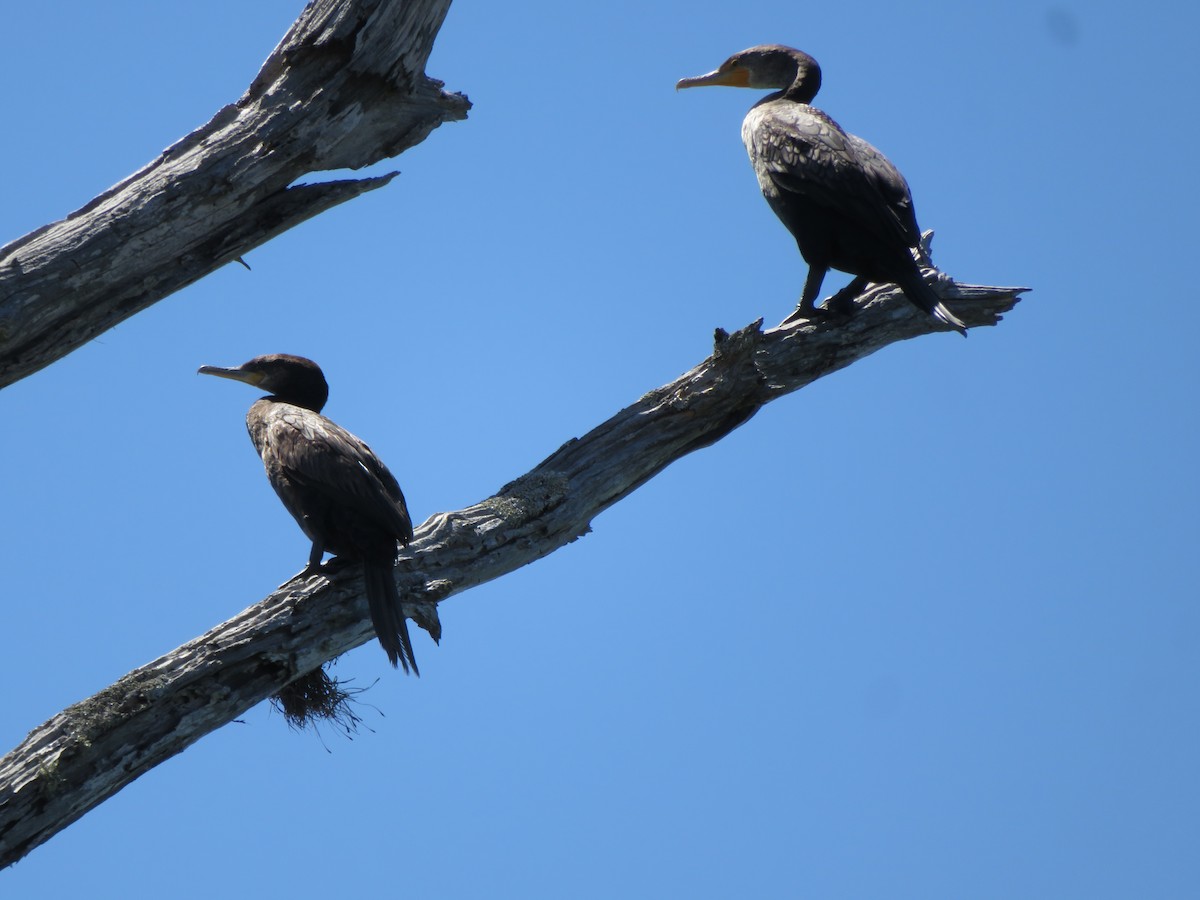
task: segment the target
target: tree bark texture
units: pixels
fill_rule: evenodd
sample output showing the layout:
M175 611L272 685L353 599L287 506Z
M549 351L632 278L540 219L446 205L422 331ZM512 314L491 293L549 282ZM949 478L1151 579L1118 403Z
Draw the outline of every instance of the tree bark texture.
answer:
M715 442L753 416L763 405L893 343L944 327L911 306L895 287L870 288L855 316L845 321L817 320L763 332L759 321L731 335L718 329L713 354L671 383L651 391L584 436L570 440L532 470L472 507L430 517L397 561L397 583L408 615L437 637L440 632L436 610L438 602L539 559L590 531L590 520L685 454ZM174 651L130 673L105 690L51 718L0 762L0 866L12 863L146 771L333 658L373 638L359 566L292 579L267 598ZM959 286L943 279L937 288L953 311L972 327L994 323L1017 303L1021 289Z
M320 169L359 168L400 153L445 121L464 118L470 103L425 76L424 67L450 0L312 0L242 97L136 173L64 219L0 248L0 387L34 372L123 320L309 217L389 181L389 177L294 186L295 180ZM537 560L588 532L592 519L681 456L719 440L768 402L891 343L938 330L939 323L915 310L894 288L872 287L851 319L804 322L764 332L758 322L730 335L718 330L713 355L674 381L647 394L581 438L570 440L537 466L473 507L436 515L422 525L397 562L397 581L407 614L437 637L439 601ZM263 601L46 721L0 762L0 866L14 862L145 772L327 661L373 638L359 566L292 578ZM1020 289L957 286L943 278L937 289L968 326L993 324L1017 302Z
M134 314L320 212L387 183L393 176L300 185L293 182L314 172L371 165L419 143L441 122L465 118L470 103L425 75L423 70L451 0L313 0L274 50L244 95L144 167L66 218L0 247L0 388L42 368Z

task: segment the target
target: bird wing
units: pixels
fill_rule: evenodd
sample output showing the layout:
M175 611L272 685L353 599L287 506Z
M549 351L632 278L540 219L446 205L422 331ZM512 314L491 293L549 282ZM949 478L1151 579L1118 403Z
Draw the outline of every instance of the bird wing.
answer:
M884 154L868 142L852 134L846 134L848 139L870 180L887 201L889 210L896 216L903 230L909 246L918 246L921 237L915 214L910 188L905 178Z
M881 152L862 139L844 132L837 123L818 109L791 101L777 100L755 106L745 120L743 138L764 191L795 193L839 213L884 239L903 240L906 246L916 246L920 238L908 186L901 174Z
M270 459L280 470L273 473L268 466L268 475L273 481L280 476L327 497L334 506L348 506L391 532L404 545L413 537L412 525L403 494L394 476L364 442L322 415L298 406L276 402L272 408L263 436L271 451L259 448L264 460Z

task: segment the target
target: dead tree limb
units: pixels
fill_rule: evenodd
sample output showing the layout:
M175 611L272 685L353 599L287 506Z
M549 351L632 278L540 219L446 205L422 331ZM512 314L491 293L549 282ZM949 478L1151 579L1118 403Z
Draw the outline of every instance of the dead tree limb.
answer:
M438 602L535 561L589 532L591 520L683 455L713 443L752 417L763 405L897 341L929 333L940 325L911 306L893 287L869 290L857 315L845 322L817 321L763 332L759 321L731 335L717 331L714 354L673 382L650 392L584 436L570 440L533 469L473 507L434 516L424 523L397 563L397 580L407 614L436 635ZM352 566L332 574L294 578L270 596L180 648L132 672L107 689L51 718L0 762L0 867L14 862L143 773L331 659L373 638L360 570ZM958 286L942 282L938 292L969 326L993 324L1017 303L1021 289Z
M425 75L423 70L451 0L313 0L267 60L244 95L153 161L66 218L0 247L0 388L42 368L134 314L320 212L387 183L391 176L293 186L297 179L318 171L363 167L394 156L420 142L442 122L465 118L470 102Z

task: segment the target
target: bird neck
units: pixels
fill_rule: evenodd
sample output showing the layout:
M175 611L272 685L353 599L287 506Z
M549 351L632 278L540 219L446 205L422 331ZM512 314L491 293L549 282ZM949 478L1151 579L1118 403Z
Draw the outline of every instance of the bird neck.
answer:
M794 102L809 104L814 100L821 86L821 71L815 60L808 59L802 60L793 58L795 67L791 84L783 90L781 97Z
M303 394L295 394L289 392L272 394L261 399L269 403L281 403L303 408L319 414L324 406L324 398Z
M810 105L805 101L789 96L787 91L780 90L763 97L752 106L751 111L771 104L780 103ZM816 108L810 106L810 108L816 110Z
M798 103L811 104L819 89L819 80L813 85L811 77L801 74L787 89L778 93L774 97Z

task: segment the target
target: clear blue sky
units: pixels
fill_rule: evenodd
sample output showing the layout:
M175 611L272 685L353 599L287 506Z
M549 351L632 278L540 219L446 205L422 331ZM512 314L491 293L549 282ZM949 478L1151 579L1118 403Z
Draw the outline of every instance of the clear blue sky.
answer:
M710 351L712 330L788 314L805 273L793 243L759 195L738 134L755 92L716 88L675 94L673 84L756 42L788 42L817 56L826 74L818 105L885 151L907 175L942 269L962 281L1034 288L1001 327L897 345L770 407L719 445L689 457L595 520L593 533L535 565L445 603L443 646L415 634L420 680L394 673L374 643L341 659L336 673L372 687L360 737L296 735L264 704L148 774L0 876L1 897L407 896L425 898L1183 898L1200 884L1198 510L1196 228L1196 11L1158 3L896 4L867 0L855 4L618 2L598 4L457 2L444 25L428 70L475 103L468 121L445 126L390 166L403 172L391 185L309 222L176 295L0 394L5 625L0 632L0 753L53 714L255 602L303 566L309 546L268 486L242 426L252 389L195 376L196 367L286 351L318 359L333 385L328 414L369 442L401 479L415 519L475 502ZM237 98L301 8L300 2L21 4L5 11L2 242L66 215Z

